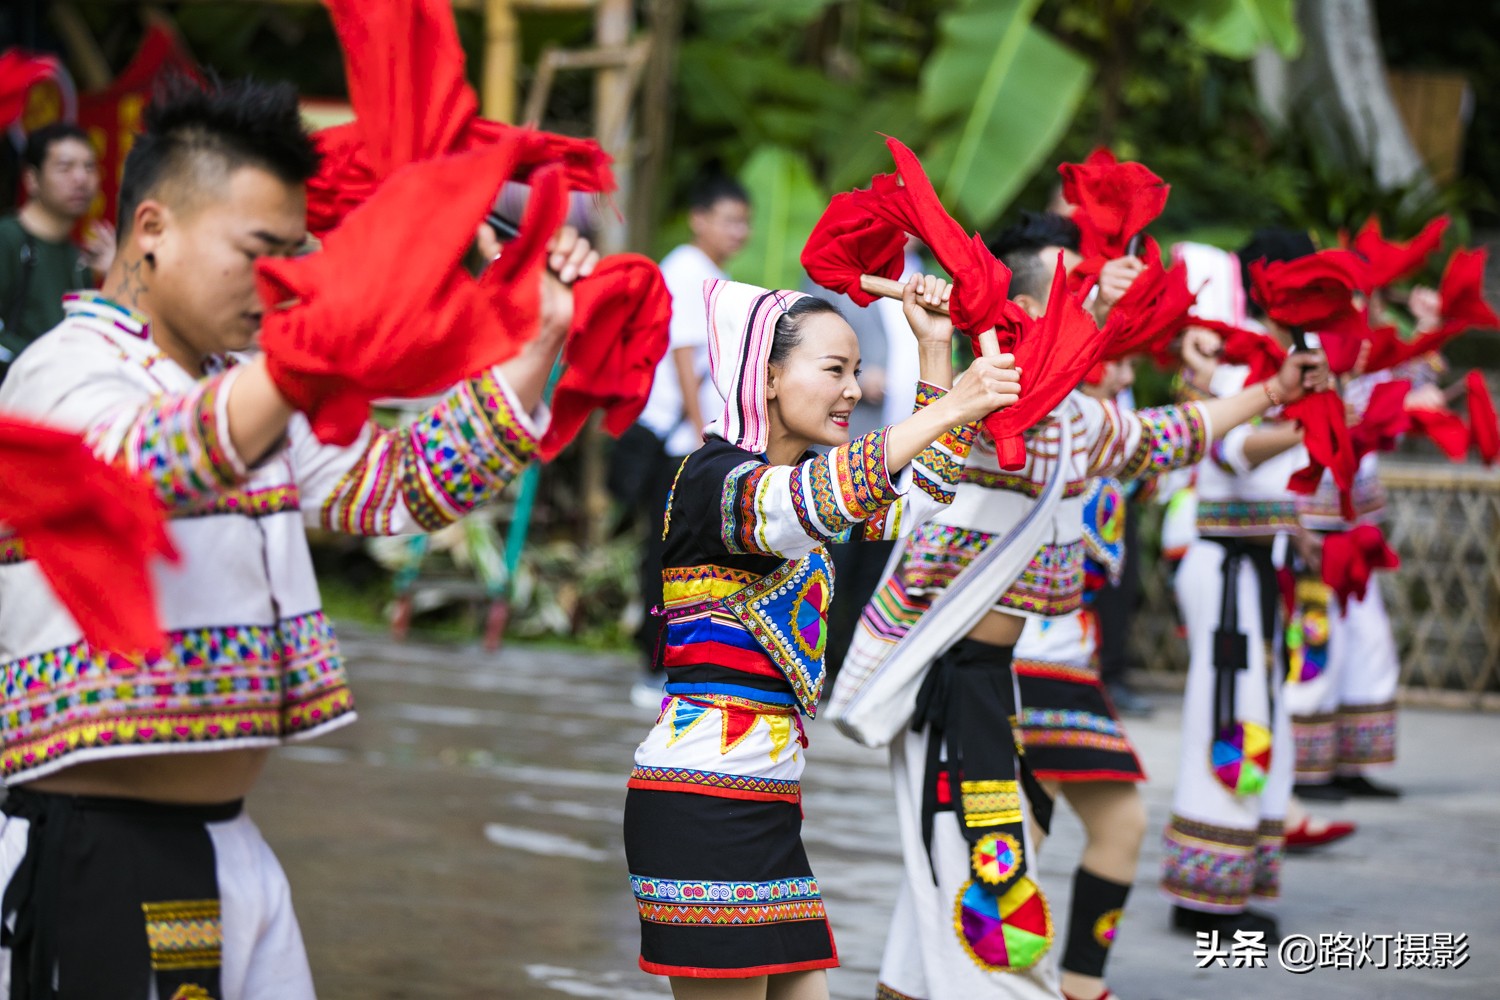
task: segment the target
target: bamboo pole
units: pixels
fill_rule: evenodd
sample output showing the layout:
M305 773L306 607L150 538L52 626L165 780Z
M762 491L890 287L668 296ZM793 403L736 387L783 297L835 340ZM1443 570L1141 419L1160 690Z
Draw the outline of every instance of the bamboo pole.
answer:
M485 52L482 76L481 105L484 116L493 120L510 123L514 122L516 111L516 82L518 77L520 40L518 23L511 0L485 0L484 13Z

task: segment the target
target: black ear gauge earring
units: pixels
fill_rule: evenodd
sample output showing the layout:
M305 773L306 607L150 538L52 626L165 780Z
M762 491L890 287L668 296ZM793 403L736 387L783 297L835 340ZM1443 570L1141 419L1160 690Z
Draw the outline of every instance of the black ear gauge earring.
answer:
M156 260L153 253L149 252L144 255L144 260L148 265L154 269L156 265Z

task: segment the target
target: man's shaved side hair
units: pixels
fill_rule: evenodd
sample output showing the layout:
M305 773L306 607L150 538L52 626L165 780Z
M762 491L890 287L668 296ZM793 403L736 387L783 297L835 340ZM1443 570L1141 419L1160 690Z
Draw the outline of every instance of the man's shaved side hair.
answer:
M1024 293L1043 303L1047 300L1057 264L1055 252L1044 259L1041 251L1048 247L1058 247L1078 251L1080 242L1079 228L1071 219L1051 212L1037 213L1022 210L1020 222L987 239L987 244L992 253L1012 272L1009 294L1012 299Z
M156 197L182 210L190 210L198 199L221 190L233 171L246 165L262 169L288 184L302 184L317 172L320 156L300 118L296 90L288 83L266 83L247 78L224 83L211 74L201 81L175 74L160 83L143 115L143 132L136 137L125 164L119 195L117 228L122 237L130 231L136 209L146 199Z

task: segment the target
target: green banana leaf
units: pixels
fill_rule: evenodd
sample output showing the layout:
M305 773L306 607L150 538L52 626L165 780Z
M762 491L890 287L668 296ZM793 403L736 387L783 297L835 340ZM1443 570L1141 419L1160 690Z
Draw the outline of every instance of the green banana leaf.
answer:
M939 43L922 72L919 110L924 120L940 129L923 159L933 183L946 205L969 225L982 228L994 222L1016 193L1041 166L1070 123L1092 73L1090 63L1030 23L1041 0L971 0L960 9L942 16L939 23Z
M1301 49L1301 35L1295 16L1295 0L1160 0L1160 9L1180 23L1194 41L1216 54L1235 59L1249 59L1264 45L1272 45L1286 58L1294 58Z
M740 179L751 196L753 217L750 238L744 250L729 266L734 279L770 288L798 288L803 278L800 256L803 245L826 205L827 199L815 181L807 160L803 154L776 145L764 145L755 150L740 173Z

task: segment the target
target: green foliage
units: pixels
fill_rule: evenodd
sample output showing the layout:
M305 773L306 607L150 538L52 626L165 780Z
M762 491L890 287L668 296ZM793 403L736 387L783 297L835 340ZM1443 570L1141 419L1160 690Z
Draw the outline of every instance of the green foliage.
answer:
M779 146L763 144L753 154L739 175L753 199L754 219L750 239L742 253L732 262L731 273L736 279L771 288L796 288L804 275L798 258L806 238L827 204L827 199L814 180L806 156Z
M672 187L682 192L703 167L738 174L756 198L753 261L735 269L737 274L785 274L816 216L801 210L811 197L867 184L872 174L892 169L881 133L901 138L924 158L946 203L970 226L990 224L1052 150L1077 106L1090 72L1088 64L1030 23L1041 0L966 0L958 9L937 0L695 0L678 57L679 100ZM764 226L792 245L771 253L759 234Z
M940 42L923 71L919 111L935 131L928 170L942 199L966 218L985 225L992 221L1049 154L1072 118L1091 73L1089 64L1030 23L1040 0L972 0L966 7L942 17L939 23Z
M1240 60L1250 59L1262 45L1272 45L1285 57L1294 58L1302 45L1295 17L1294 0L1159 0L1158 7L1183 27L1191 40L1214 54Z

